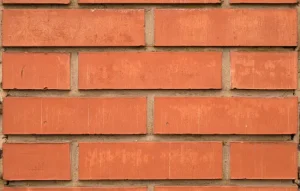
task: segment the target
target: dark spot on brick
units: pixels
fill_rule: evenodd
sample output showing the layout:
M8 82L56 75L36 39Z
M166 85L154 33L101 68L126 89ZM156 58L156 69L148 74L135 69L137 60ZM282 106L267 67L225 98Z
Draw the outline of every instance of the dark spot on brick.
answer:
M0 159L2 159L3 154L3 150L1 148L0 150Z

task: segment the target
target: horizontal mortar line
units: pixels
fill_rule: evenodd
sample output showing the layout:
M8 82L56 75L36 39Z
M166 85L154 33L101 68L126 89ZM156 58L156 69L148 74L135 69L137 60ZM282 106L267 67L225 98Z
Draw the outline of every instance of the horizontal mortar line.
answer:
M9 186L16 187L20 187L24 186L29 187L77 187L75 186L84 187L122 187L126 186L130 187L139 186L147 186L150 184L156 186L220 186L224 185L229 186L227 185L236 186L291 186L296 185L293 180L211 180L206 180L94 180L78 181L75 185L70 181L9 181Z
M225 50L234 51L268 51L295 51L297 47L253 47L255 46L249 47L237 47L231 46L233 47L227 46L222 47L198 46L193 46L195 47L187 46L165 47L143 46L145 47L6 47L4 48L4 52L102 52L106 51L111 52L116 52L120 51L129 52L137 52L135 51L144 52L157 52L172 51L177 52L200 51L219 51L221 52Z
M258 141L267 142L293 142L293 135L223 135L219 135L215 134L209 135L205 135L201 134L197 135L196 134L192 135L187 134L177 135L159 135L157 134L153 135L149 134L143 135L107 135L86 135L74 135L70 134L66 135L58 135L7 135L7 139L6 143L16 143L20 142L32 143L48 143L71 142L197 142L201 141L206 142L214 141L223 142L247 141L260 142Z
M206 96L215 97L229 97L233 96L240 97L291 97L295 96L294 94L294 90L230 90L232 91L224 90L148 90L123 90L81 90L75 93L70 91L50 90L6 90L7 97L64 97L95 97L99 98L104 97L145 97L151 95L155 97L166 97L164 96L173 97L208 97Z
M136 9L155 8L161 8L159 7L168 8L179 8L177 7L186 8L221 8L221 4L137 4L139 3L133 4L108 4L103 3L99 4L83 4L63 5L52 5L54 6L48 5L34 5L34 8L53 8L64 9L62 8L71 9ZM24 8L32 7L32 4L28 5L24 4L4 4L4 9ZM292 6L287 6L289 7L291 7ZM282 6L285 7L287 7L286 6Z
M56 4L53 5L49 4L38 4L40 5L34 4L3 4L4 9L24 9L32 8L43 9L43 8L60 9L108 9L112 8L117 9L130 9L141 8L139 9L148 8L165 8L169 9L176 8L214 8L225 9L229 8L233 9L246 8L265 9L290 8L296 8L298 4L236 4L226 5L226 7L219 3L219 4L188 3L184 4L174 3L175 4L165 3L144 3L146 4L141 3L123 4L96 3L94 4L68 4L70 5Z

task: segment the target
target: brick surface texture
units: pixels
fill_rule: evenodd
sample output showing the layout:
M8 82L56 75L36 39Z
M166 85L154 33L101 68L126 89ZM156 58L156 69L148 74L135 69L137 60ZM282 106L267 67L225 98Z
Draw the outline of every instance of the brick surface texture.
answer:
M299 184L299 98L300 94L299 77L299 38L300 20L298 16L300 9L298 0L1 0L0 5L1 32L0 39L0 190L7 191L297 191Z

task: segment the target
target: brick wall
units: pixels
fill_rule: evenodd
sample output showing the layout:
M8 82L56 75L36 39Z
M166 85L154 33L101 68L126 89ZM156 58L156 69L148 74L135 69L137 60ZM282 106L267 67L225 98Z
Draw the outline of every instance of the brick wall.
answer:
M298 95L298 27L298 13L300 9L297 0L194 0L2 0L1 8L2 28L2 54L1 58L3 111L2 122L3 162L3 180L1 184L5 191L297 191L298 179Z

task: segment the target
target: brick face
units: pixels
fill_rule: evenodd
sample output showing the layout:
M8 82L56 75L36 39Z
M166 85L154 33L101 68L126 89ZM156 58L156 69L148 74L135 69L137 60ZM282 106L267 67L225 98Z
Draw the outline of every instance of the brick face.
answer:
M297 14L296 9L213 9L155 9L155 45L158 46L297 46Z
M298 71L298 56L297 52L230 52L231 74L231 88L242 89L297 89Z
M70 54L60 53L3 53L3 88L6 89L63 89L67 90L70 89Z
M193 97L156 97L154 103L154 133L157 134L294 134L297 130L298 111L297 98L255 98L239 97L233 98Z
M79 3L89 4L98 3L107 3L109 4L122 3L136 4L134 3L142 4L140 3L146 4L150 3L154 4L165 4L163 3L170 4L189 4L210 3L208 4L215 3L219 3L222 1L218 0L78 0Z
M108 52L104 53L79 53L79 89L221 89L222 84L221 79L222 53L218 52L174 52L170 53L166 52L135 53L129 52Z
M293 179L297 178L297 143L273 143L261 142L257 143L255 142L247 143L239 142L230 143L230 158L231 162L230 169L232 179Z
M5 115L3 121L3 130L5 134L145 134L146 130L146 98L28 98L19 98L5 98L4 103L4 111Z
M3 144L3 176L4 180L71 180L71 170L70 147L68 143L60 144L41 144L35 143L31 144L13 143L8 144Z
M266 4L273 3L278 4L293 3L297 3L297 0L229 0L230 3L259 3Z
M220 179L222 176L222 146L221 142L179 142L143 143L125 142L127 143L79 143L79 180L96 180L105 179L109 180L138 179Z
M4 0L0 1L1 12L0 63L0 173L0 190L7 191L297 191L299 180L298 160L299 136L299 77L298 14L300 10L297 0Z
M106 10L84 9L56 9L58 10L52 9L12 9L3 11L3 16L2 27L3 25L2 36L3 40L2 45L5 47L10 46L14 47L25 46L42 46L46 47L53 46L139 46L144 45L144 10L120 10L114 9ZM12 36L15 31L20 31Z
M70 0L2 0L2 3L5 4L69 4L70 2Z
M256 190L263 191L296 191L298 187L294 186L283 187L267 186L262 186L258 187L250 186L156 186L155 189L155 191L180 191L184 190L189 191L213 191L217 190L224 191L258 191Z
M175 186L157 186L153 189L156 191L180 191L184 190L193 191L213 191L217 190L228 191L258 191L256 190L265 191L297 191L297 187L295 186L286 186L282 187L268 186L270 187L263 186L259 187L241 186ZM75 187L71 188L30 188L30 190L35 191L68 191L145 191L148 189L145 187L125 187L121 188L115 187L109 187L105 188L101 187ZM29 190L26 188L6 187L5 186L4 191L25 191Z
M33 187L29 189L33 191L64 191L62 190L69 191L147 191L147 187L81 187L63 188L59 188L55 187L47 188L48 187L42 188L33 188ZM4 191L28 191L28 188L17 187L6 187L5 186ZM286 191L288 191L287 189Z

